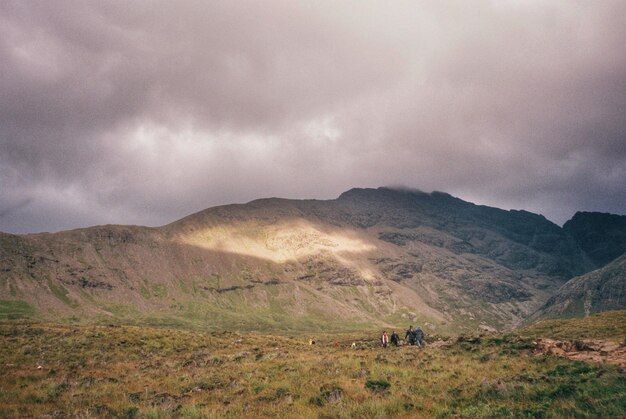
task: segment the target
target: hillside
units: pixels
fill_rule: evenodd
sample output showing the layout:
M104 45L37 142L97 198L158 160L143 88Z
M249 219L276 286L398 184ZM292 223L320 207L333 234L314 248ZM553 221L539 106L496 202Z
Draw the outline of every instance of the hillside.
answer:
M512 328L540 307L569 278L587 272L586 258L572 237L542 216L523 211L507 211L466 202L444 193L383 189L352 189L333 201L264 199L245 204L214 207L159 228L131 226L101 226L50 234L0 235L0 315L6 318L29 317L79 322L115 322L181 326L197 328L227 328L265 330L352 330L377 326L405 326L415 321L433 331Z
M574 238L592 262L597 269L614 260L626 252L626 216L595 212L577 212L572 219L564 224L563 229Z
M590 314L610 310L626 310L626 253L604 267L581 276L571 279L560 288L532 318L576 317L588 316Z
M592 314L584 318L556 319L547 319L539 321L519 331L524 336L539 338L572 339L606 339L618 342L625 342L626 336L626 310L613 310L604 312Z

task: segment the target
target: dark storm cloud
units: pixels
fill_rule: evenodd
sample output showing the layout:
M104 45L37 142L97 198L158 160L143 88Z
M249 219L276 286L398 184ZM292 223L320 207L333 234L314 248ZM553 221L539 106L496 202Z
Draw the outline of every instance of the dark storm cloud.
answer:
M562 223L578 209L625 213L626 168L626 55L624 51L626 3L619 1L559 1L294 2L290 1L140 2L8 2L0 3L0 231L21 232L52 230L102 223L162 224L209 206L269 196L332 198L349 187L401 184L426 190L443 190L477 202L508 208L526 208Z

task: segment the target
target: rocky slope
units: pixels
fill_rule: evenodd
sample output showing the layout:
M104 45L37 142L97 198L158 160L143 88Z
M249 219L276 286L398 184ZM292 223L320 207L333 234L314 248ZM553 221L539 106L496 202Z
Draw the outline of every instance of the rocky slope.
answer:
M575 317L587 316L593 313L611 310L626 310L626 253L602 268L572 279L562 286L532 318Z
M570 234L541 216L524 211L507 211L469 203L446 194L382 188L376 189L353 189L330 201L264 199L245 204L212 208L159 228L131 226L102 226L50 234L12 235L0 234L0 317L32 316L77 321L135 322L202 327L232 327L244 329L325 330L419 323L434 331L503 328L515 326L542 305L566 280L589 270L589 261Z

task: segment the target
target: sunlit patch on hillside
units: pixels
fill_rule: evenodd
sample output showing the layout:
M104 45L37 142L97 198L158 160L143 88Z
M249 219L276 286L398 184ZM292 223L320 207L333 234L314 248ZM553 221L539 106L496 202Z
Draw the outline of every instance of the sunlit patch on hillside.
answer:
M236 226L226 225L206 229L180 238L185 243L216 251L226 252L268 260L277 263L282 263L320 254L329 254L342 261L348 261L352 255L364 253L375 250L375 246L360 239L356 234L346 230L322 231L309 222L302 220L298 220L262 226L241 224Z

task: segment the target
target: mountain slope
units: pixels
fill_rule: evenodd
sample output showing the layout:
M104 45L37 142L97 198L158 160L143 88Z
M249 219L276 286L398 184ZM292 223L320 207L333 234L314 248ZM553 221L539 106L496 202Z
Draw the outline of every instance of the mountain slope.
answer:
M523 211L508 211L472 204L446 194L382 188L351 190L330 201L263 199L246 204L214 207L159 228L131 226L101 226L52 234L0 235L0 312L13 317L35 311L39 317L80 321L113 321L184 325L191 327L233 327L245 329L322 330L398 325L418 322L433 330L459 330L513 327L538 308L566 280L585 271L582 253L571 237L544 217Z
M574 238L597 268L601 267L620 256L626 253L626 216L594 212L577 212L572 219L564 224L563 229Z
M593 313L611 310L626 310L626 253L612 262L602 268L570 280L559 289L533 317L534 318L575 317L587 316Z

